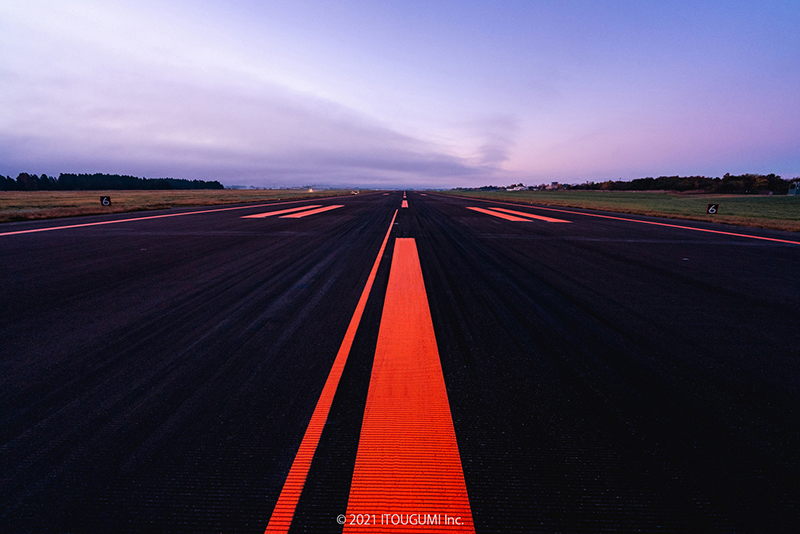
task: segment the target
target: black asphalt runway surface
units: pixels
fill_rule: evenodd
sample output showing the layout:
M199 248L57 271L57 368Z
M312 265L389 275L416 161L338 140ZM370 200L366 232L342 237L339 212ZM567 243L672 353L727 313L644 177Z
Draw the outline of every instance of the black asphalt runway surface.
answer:
M198 208L0 225L0 234L64 226L72 228L0 236L0 530L4 532L102 533L107 532L263 533L267 525L395 210L397 216L295 514L291 532L341 532L336 515L345 514L395 238L416 240L476 532L800 532L800 243L800 236L789 233L623 215L610 220L576 208L559 211L408 192L408 208L400 208L403 192L225 209ZM571 221L563 223L507 221L466 207L498 207ZM247 215L311 204L343 207L301 218L241 218ZM771 238L775 241L636 222L647 221ZM76 226L127 219L136 221Z

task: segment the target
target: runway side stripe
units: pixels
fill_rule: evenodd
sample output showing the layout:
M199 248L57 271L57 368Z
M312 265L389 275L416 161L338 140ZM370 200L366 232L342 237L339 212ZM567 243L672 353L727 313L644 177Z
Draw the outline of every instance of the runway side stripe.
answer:
M344 533L364 532L364 526L351 522L349 518L365 513L371 518L368 532L475 532L465 481L415 240L408 237L396 240L358 448L348 504Z
M532 222L528 219L502 213L492 211L487 209L475 207L467 207L467 209L486 214L501 218L506 220L518 222Z
M787 240L754 235L730 232L679 225L649 221L597 214L581 212L537 206L524 206L540 210L544 210L600 218L660 226L697 231L701 232L733 236L773 242L785 243L795 245L800 245L800 241ZM470 198L469 200L504 204L512 206L519 206L519 204L474 198ZM472 209L481 210L478 208L467 208Z
M294 213L287 215L281 216L281 218L299 218L320 213L339 208L344 207L343 205L331 205L322 207L308 211L303 211L298 213Z
M547 222L558 223L571 223L571 221L560 219L553 218L512 210L507 209L503 208L490 208L491 210L498 211L531 219L540 220Z
M306 201L307 200L292 201L255 205L239 206L195 211L191 212L174 213L159 215L95 222L33 229L0 233L0 236L16 235L66 229L112 224L154 219L164 218L207 213L256 208L289 204ZM328 198L336 198L334 197L325 197Z
M394 214L347 330L297 453L266 529L265 533L286 533L290 528L294 513L305 483L311 463L317 447L337 388L377 272L383 254L397 214L397 209Z
M322 205L310 205L306 206L303 206L268 212L257 214L245 216L241 218L263 218L273 216L282 215L298 211L316 208L320 207Z
M537 209L545 209L551 211L555 211L608 219L645 224L683 229L709 233L741 237L759 240L777 242L798 245L800 245L800 241L785 240L776 238L772 238L761 236L701 228L651 221L647 221L618 217L595 214L567 211L569 210L560 210L549 208L541 208L537 207Z

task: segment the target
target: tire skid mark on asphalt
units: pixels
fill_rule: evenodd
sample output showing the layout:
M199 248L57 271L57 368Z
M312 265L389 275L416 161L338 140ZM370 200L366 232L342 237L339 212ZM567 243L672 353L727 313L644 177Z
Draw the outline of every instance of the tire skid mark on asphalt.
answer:
M524 212L506 209L504 208L494 208L494 207L490 210L501 212L532 219L546 221L544 222L559 223L571 223L571 221L536 215Z
M412 532L423 527L425 532L474 532L473 521L448 398L415 240L411 238L396 238L395 245L353 475L344 529L345 533L363 531L364 525L351 521L353 517L368 516L369 532Z
M274 508L265 533L286 533L289 529L326 421L346 362L362 316L387 243L397 215L397 209L394 214L347 330L321 394L277 502Z

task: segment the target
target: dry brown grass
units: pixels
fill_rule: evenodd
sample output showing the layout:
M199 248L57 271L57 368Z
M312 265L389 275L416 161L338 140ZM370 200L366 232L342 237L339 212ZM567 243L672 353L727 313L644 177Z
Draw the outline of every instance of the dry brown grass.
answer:
M336 196L350 194L349 190L325 190L310 192L306 190L205 190L151 191L0 191L0 222L31 220L162 209L177 207L201 206ZM111 206L103 206L100 201L101 196L111 196Z

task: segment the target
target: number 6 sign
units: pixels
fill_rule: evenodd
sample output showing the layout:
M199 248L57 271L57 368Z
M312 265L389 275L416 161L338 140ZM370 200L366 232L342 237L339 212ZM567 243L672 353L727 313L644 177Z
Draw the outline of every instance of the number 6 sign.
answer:
M102 196L101 199L101 204L104 206L109 206L111 205L111 201L110 196Z
M707 213L710 214L716 214L718 210L718 204L708 204L707 207Z

